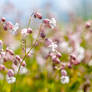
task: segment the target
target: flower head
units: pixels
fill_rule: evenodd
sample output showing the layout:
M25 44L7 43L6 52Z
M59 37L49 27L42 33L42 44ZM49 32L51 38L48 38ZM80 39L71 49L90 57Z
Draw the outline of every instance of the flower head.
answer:
M13 77L9 77L7 74L6 79L9 84L10 84L14 83L16 80L16 78L12 76Z
M64 84L69 83L69 76L62 76L61 79L61 83Z
M52 52L56 51L57 45L55 42L52 42L48 47L50 48Z

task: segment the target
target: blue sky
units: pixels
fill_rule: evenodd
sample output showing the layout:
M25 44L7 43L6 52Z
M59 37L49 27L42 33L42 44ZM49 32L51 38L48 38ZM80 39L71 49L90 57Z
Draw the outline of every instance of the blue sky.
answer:
M29 13L36 9L41 10L43 9L44 11L44 5L45 7L46 3L50 3L51 5L51 11L53 11L57 16L61 16L61 17L63 20L66 16L68 12L75 12L75 14L77 9L81 14L81 7L82 9L85 1L86 1L87 4L88 2L88 7L90 7L89 10L89 14L91 10L92 12L92 6L91 8L92 4L92 0L4 0L0 0L0 9L2 9L3 5L10 1L16 8L18 10L22 11L24 14L24 16L27 16L31 14Z

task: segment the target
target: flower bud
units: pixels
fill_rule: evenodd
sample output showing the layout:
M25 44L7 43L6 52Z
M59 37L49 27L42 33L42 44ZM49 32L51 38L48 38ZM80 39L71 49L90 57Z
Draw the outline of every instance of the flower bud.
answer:
M86 28L90 28L91 24L90 22L87 22L85 25Z
M22 66L26 66L26 64L24 60L22 63Z
M56 55L59 59L61 57L61 53L60 52L56 52Z
M30 28L28 28L27 31L27 33L31 34L32 33L32 29Z
M3 70L5 70L5 66L1 64L0 65L0 71Z
M35 18L42 19L42 15L38 12L35 12L34 15Z
M17 60L14 60L14 64L17 65L18 64Z
M11 50L7 48L6 51L7 52L11 55L14 55L14 52Z
M66 70L62 69L61 72L62 76L66 76L67 74Z
M44 32L41 32L40 35L42 38L46 38L44 37L46 36Z
M44 19L43 22L45 24L49 24L50 20L48 19Z
M72 68L72 64L70 63L68 63L68 68Z
M25 28L21 30L21 33L23 37L26 37L28 35L27 30L26 28Z
M10 77L14 76L14 73L12 69L9 69L7 75L8 73L9 78Z
M5 24L3 27L6 32L8 29L8 28Z
M21 60L20 56L16 55L15 57L17 61L18 60L20 63L21 61Z
M5 23L7 24L6 25L8 29L13 29L13 24L9 21Z
M61 63L60 62L59 58L58 58L55 56L53 56L52 59L53 62L57 64Z
M6 20L5 17L2 17L1 20L3 22L7 21Z

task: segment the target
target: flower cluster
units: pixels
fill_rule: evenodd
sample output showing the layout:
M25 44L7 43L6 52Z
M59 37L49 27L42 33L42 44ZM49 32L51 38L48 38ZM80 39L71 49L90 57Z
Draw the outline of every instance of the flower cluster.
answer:
M39 12L35 12L30 16L33 17L35 19L39 19L41 21L40 26L37 31L37 32L30 27L30 20L29 23L27 26L27 27L21 29L20 33L23 41L23 48L25 51L23 59L22 57L21 59L19 55L15 55L15 54L11 49L7 48L4 51L3 48L3 44L1 40L0 43L0 71L4 71L8 74L6 74L6 78L9 84L10 83L14 83L16 80L15 74L16 76L19 72L19 74L23 74L27 73L26 63L25 59L28 55L30 57L32 55L32 51L34 47L39 46L39 43L42 43L41 46L44 42L43 51L45 53L40 53L40 51L39 50L40 55L37 55L37 62L42 65L45 64L46 59L50 58L50 59L52 62L52 67L54 71L55 69L60 71L60 77L61 83L66 84L64 83L69 83L70 79L67 72L67 68L70 69L72 69L74 65L75 66L81 63L85 57L85 50L83 46L81 46L81 34L84 32L80 31L72 32L58 32L56 28L56 22L55 18L45 19L44 20L42 16ZM4 17L1 20L1 22L5 31L8 31L15 34L19 28L19 24L17 22L15 25L8 21L8 23ZM57 33L56 32L57 36L53 36L50 40L48 37L48 36L50 32L46 33L45 29L46 31L47 29L45 28L55 29ZM28 46L26 42L27 38L31 33L32 35L31 47ZM63 55L64 54L62 53L67 54L67 58L68 58L66 62L65 63L62 59ZM6 68L5 64L6 62L10 62L12 63L9 69L7 66ZM91 24L89 22L86 24L86 28L90 28ZM64 39L67 34L68 33L68 36L66 38L67 40ZM34 38L35 34L37 37L34 41L35 36ZM82 29L80 28L79 28L80 30ZM54 34L54 33L55 32L51 33ZM37 33L38 31L38 35ZM46 53L46 55L44 55L45 54ZM44 57L46 58L43 58Z
M28 51L27 50L23 59L22 58L21 59L19 55L15 55L13 50L12 50L7 47L4 51L3 47L3 43L0 39L0 71L2 71L6 72L6 79L8 83L14 83L16 80L15 74L16 76L19 72L19 74L24 74L28 72L26 71L28 71L26 67L26 63L25 60L26 56L30 56L31 53L32 55L31 50L30 48L26 48L25 47L25 51L27 49ZM11 22L10 21L6 21L6 20L3 16L1 19L1 24L3 25L3 29L6 31L10 31L8 32L15 34L17 33L19 28L19 24L17 22L15 25ZM54 18L48 19L47 23L45 19L42 20L42 24L44 28L45 25L48 25L48 27L53 29L56 25L56 20ZM21 31L21 35L23 40L26 41L26 37L30 34L32 34L32 30L33 32L32 28L28 27L29 28L23 28ZM32 17L37 18L41 20L42 19L42 15L38 12L34 12L32 16L30 17L34 16ZM44 32L43 30L42 32L40 28L40 36L41 38L45 38L45 36ZM5 65L7 61L8 62L13 63L8 66L10 67L8 67ZM26 45L24 41L23 45L24 44ZM34 43L33 46L34 48ZM54 46L53 49L54 51ZM35 43L36 45L36 42Z
M6 48L5 52L3 49L3 44L1 40L0 41L0 48L1 46L0 50L1 48L0 53L0 72L2 72L2 71L6 73L6 79L8 83L14 83L16 80L15 74L17 73L20 65L20 63L21 65L21 67L19 73L22 74L26 73L27 72L26 65L25 61L23 61L23 62L22 61L22 57L21 59L20 56L14 54L13 50L12 50L8 48ZM6 64L6 63L7 63L7 62L12 64L7 67Z
M6 20L3 16L1 20L1 21L3 25L4 30L7 31L11 32L12 34L16 34L16 33L19 28L19 24L17 22L15 25L11 22L10 21L6 21Z

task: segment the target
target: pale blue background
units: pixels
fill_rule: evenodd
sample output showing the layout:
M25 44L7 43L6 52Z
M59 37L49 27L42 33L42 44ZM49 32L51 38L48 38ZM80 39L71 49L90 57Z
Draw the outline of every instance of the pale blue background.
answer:
M83 18L91 18L92 14L92 0L0 0L0 16L4 16L8 18L9 19L13 20L15 18L16 14L16 13L18 10L20 14L21 12L21 16L17 16L17 17L21 17L21 18L23 21L26 20L27 17L31 14L33 10L39 10L45 13L46 11L47 13L46 7L45 7L48 3L50 6L50 8L49 8L52 13L57 17L57 19L64 21L68 21L69 17L68 13L69 15L69 13L73 13L77 16L79 16ZM4 11L4 7L9 6L11 4L15 7L15 11L12 11L12 13L10 8L10 12L6 13L8 12Z

